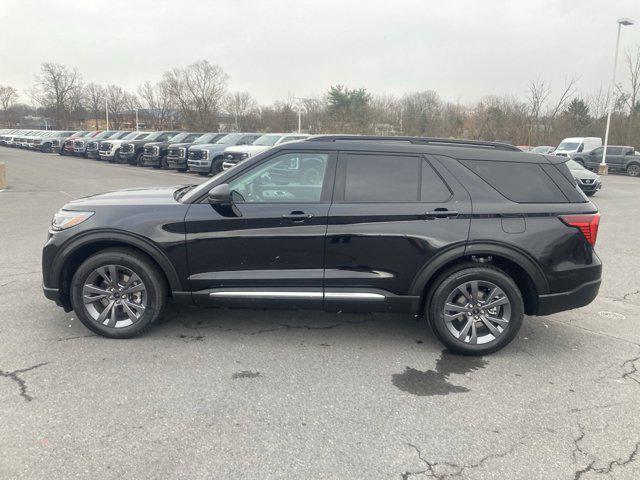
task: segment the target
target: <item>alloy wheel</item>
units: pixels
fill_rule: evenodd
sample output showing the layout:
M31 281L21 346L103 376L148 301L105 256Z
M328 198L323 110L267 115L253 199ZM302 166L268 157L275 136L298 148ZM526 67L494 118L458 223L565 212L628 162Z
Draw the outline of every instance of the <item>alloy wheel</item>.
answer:
M473 280L458 285L448 296L443 309L445 324L450 333L461 342L469 344L483 344L496 340L507 330L511 316L511 304L508 297L502 289L493 283L485 280Z
M636 165L630 165L627 169L627 173L631 176L636 177L640 176L640 166Z
M84 283L82 291L84 305L87 313L95 322L111 328L122 328L130 326L139 321L144 314L147 307L147 289L141 278L129 268L119 265L110 264L99 267L90 273Z

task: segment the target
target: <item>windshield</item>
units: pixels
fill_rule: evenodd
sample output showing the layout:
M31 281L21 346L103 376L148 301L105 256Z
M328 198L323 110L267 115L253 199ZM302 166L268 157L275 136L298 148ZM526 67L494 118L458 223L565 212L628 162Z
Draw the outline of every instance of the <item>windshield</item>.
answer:
M554 149L553 148L548 146L539 146L532 149L532 153L545 153L550 151Z
M557 150L564 150L566 151L577 150L580 144L576 142L562 142L557 148Z
M574 160L569 160L566 164L570 170L582 170L585 168Z
M283 135L273 134L267 134L260 137L254 142L253 141L252 145L261 146L273 146L282 136Z
M105 139L110 137L116 133L116 131L105 131L95 136L94 139Z
M149 135L149 136L145 138L146 137L140 137L146 139L150 142L152 142L161 136L164 135L164 132L154 132L150 134Z
M215 133L206 133L194 140L194 144L206 144L211 143L217 139L221 138L221 134Z
M183 142L185 138L189 135L189 133L183 132L181 132L168 139L168 142L173 143L179 143Z
M130 140L134 139L140 135L140 132L131 132L121 139L126 140Z
M219 144L230 144L234 143L240 139L241 137L242 139L243 134L229 134L224 136L214 143Z

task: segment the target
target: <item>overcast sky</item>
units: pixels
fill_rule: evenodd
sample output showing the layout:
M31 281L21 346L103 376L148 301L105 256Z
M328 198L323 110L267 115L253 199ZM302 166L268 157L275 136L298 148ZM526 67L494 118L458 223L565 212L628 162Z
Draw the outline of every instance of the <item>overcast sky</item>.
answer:
M220 64L229 76L229 90L249 90L260 102L267 103L288 96L308 96L325 92L330 85L340 83L352 87L365 87L373 92L399 95L410 90L434 89L447 100L472 101L489 94L511 94L524 97L529 79L543 78L560 90L566 76L579 75L579 91L587 93L609 83L618 17L631 17L640 22L640 0L361 0L199 0L0 0L0 84L18 87L23 101L41 62L54 61L78 68L86 82L116 83L134 92L143 80L158 80L164 70L203 59ZM640 45L640 25L622 28L621 53ZM622 77L624 65L621 61L618 76Z

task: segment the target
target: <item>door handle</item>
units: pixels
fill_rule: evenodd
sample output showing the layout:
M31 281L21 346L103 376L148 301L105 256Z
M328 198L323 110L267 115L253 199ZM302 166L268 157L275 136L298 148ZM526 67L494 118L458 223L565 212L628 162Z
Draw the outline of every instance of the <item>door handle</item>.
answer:
M282 217L283 219L287 219L291 220L295 222L302 222L313 217L315 215L311 214L305 214L304 212L300 211L294 211L289 214L283 214Z
M459 212L455 211L451 211L444 209L437 208L433 211L428 211L424 213L425 219L447 218L451 218L459 216Z

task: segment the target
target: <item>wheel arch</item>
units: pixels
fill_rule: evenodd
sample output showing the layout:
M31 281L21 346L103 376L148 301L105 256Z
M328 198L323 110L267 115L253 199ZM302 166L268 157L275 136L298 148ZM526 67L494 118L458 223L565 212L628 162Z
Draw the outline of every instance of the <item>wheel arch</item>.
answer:
M529 315L535 315L538 309L538 295L548 293L548 283L540 267L534 259L512 247L500 244L488 243L473 243L466 246L460 245L452 248L440 254L421 269L414 279L409 294L421 297L420 312L427 306L429 292L432 286L432 282L445 271L459 265L472 263L489 264L499 268L512 277L521 291L525 305L525 313Z
M51 284L59 289L63 303L70 305L69 288L73 275L82 262L90 256L103 250L111 248L127 248L144 254L160 268L166 278L170 296L174 292L182 292L183 290L180 280L173 266L162 250L144 238L128 233L109 231L87 233L76 238L63 247L53 262L50 275Z

